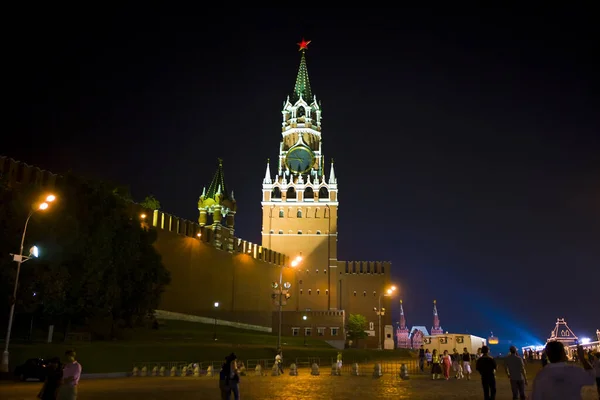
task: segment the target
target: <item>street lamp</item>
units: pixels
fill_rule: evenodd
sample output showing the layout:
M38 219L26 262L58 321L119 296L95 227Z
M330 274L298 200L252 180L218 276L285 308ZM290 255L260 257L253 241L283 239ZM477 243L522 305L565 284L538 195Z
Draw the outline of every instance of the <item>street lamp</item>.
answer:
M5 342L5 348L2 357L2 363L0 369L3 372L9 372L9 345L17 292L19 276L20 274L21 264L33 257L37 257L38 251L37 247L33 246L30 250L30 256L24 256L23 254L24 242L29 221L33 214L38 211L42 211L48 209L50 203L56 200L56 195L50 194L46 196L43 202L33 205L26 219L20 245L20 254L10 254L13 256L13 260L17 262L17 268L11 306L9 316L7 332Z
M379 295L378 302L378 307L374 307L374 311L375 311L378 317L378 350L382 350L382 339L381 322L381 318L385 313L385 308L382 308L381 305L382 297L391 297L396 290L396 286L392 286L386 290L385 293Z
M277 350L281 352L281 342L282 320L282 304L284 291L285 289L286 293L286 298L289 298L287 291L291 288L291 284L287 281L284 285L282 281L283 275L283 270L284 266L281 266L280 269L279 282L277 286L277 284L273 284L274 289L278 289L279 300L278 303L278 333ZM290 267L294 268L298 266L303 260L301 253L290 263Z
M307 329L305 325L304 327L304 346L306 346L306 329ZM307 320L307 316L305 314L302 319L304 320L302 321L306 321Z
M219 302L214 302L215 313L214 320L214 331L213 340L217 341L217 311L219 306Z

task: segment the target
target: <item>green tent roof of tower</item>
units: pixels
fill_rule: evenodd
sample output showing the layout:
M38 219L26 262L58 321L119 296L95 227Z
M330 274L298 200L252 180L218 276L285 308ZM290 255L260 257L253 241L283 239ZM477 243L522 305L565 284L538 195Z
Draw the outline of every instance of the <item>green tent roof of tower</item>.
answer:
M218 158L218 165L217 170L206 192L205 198L210 198L214 199L219 189L223 199L228 199L229 197L225 183L223 170L222 159Z
M301 96L308 104L312 104L313 96L311 89L306 63L305 52L304 48L300 51L302 52L300 64L297 76L293 94L291 100L293 104L298 101Z

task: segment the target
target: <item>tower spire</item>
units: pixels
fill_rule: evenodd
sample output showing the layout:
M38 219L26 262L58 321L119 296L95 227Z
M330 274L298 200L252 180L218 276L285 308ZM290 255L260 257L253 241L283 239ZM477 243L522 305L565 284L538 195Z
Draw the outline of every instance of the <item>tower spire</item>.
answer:
M265 175L263 182L265 184L271 184L272 182L270 168L270 159L267 159Z
M411 346L410 333L406 326L406 322L404 313L403 308L403 302L400 298L400 320L398 328L396 334L397 340L397 344L398 348L410 348Z
M406 322L404 313L403 308L403 303L401 299L400 301L400 329L406 329Z
M328 183L331 184L336 184L337 182L334 169L334 161L332 157L331 161L331 165L329 179Z
M436 335L443 334L443 330L440 326L440 322L439 318L436 304L437 302L435 299L433 302L433 325L431 331L431 335Z
M301 51L301 59L293 94L291 99L292 103L295 103L301 98L309 104L313 101L313 97L310 85L307 69L306 62L305 53L307 49L308 45L311 41L306 41L304 38L299 44L299 51Z

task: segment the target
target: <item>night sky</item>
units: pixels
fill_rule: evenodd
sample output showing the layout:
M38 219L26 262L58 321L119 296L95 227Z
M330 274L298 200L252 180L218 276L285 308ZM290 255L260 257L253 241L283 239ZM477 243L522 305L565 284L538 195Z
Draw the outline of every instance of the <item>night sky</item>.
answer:
M238 203L237 236L261 243L261 186L267 158L275 159L279 150L282 105L294 85L300 58L297 44L303 37L312 41L306 56L311 87L323 106L323 150L328 162L333 156L340 188L339 258L345 260L392 260L393 278L400 288L409 325L432 325L432 300L437 299L443 329L520 341L544 342L558 317L565 317L577 335L590 336L600 326L598 285L600 281L600 114L597 53L598 24L590 10L561 11L555 15L498 9L457 14L433 14L408 10L241 9L232 7L226 11L186 12L167 17L168 11L137 10L121 17L89 14L78 18L68 14L14 17L19 30L6 38L4 60L11 89L0 153L61 174L68 170L129 185L136 201L151 193L159 199L165 212L196 221L197 199L214 174L217 156L224 159L226 184L234 191Z

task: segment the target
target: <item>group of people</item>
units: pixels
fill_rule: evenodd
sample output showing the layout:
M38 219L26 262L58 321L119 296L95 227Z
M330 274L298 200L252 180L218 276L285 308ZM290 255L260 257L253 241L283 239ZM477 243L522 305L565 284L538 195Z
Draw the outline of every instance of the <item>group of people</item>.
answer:
M46 378L43 386L37 397L43 400L76 400L77 396L79 382L82 370L81 364L76 359L76 352L72 350L65 351L65 361L62 365L58 357L48 360L46 372Z
M582 347L577 348L578 358L581 362L581 367L569 362L563 344L559 342L549 342L544 351L546 362L536 377L533 384L532 400L579 400L582 387L596 383L600 400L600 353L586 355ZM432 379L440 379L442 374L447 381L450 377L450 369L454 370L456 379L471 378L471 356L466 347L460 355L455 348L451 355L446 349L440 357L435 349L431 354L431 358L427 357L428 351L421 346L419 353L420 371L424 371L425 363L431 367ZM521 400L526 399L525 388L528 384L524 361L518 354L516 347L510 346L510 353L504 360L504 368L510 381L513 400ZM483 346L474 357L476 361L474 369L480 373L484 396L484 400L494 400L496 396L496 373L498 366L496 360L489 355L489 346Z
M451 355L446 349L440 356L436 348L430 354L429 349L424 349L423 345L419 350L419 368L423 373L426 365L431 368L432 379L441 379L442 375L446 380L450 379L451 369L454 373L454 379L465 379L470 380L472 371L471 368L471 355L465 346L461 355L455 348ZM477 358L480 356L481 349L479 349Z

